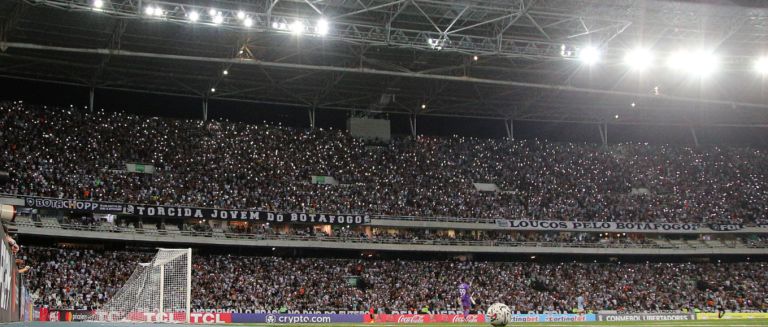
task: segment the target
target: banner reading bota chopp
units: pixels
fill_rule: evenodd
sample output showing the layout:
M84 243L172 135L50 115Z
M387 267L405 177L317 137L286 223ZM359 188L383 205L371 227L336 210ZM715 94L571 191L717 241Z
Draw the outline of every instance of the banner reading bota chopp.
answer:
M542 231L574 231L597 232L623 233L630 232L679 233L694 233L706 231L708 232L713 231L718 232L735 231L743 229L744 225L731 225L711 224L707 225L695 223L657 223L635 222L583 222L561 221L514 220L509 220L500 219L496 220L497 227L502 229L517 230Z
M124 204L118 203L78 200L35 197L23 197L24 201L26 207L44 209L55 209L62 210L83 211L101 213L119 213L123 211Z

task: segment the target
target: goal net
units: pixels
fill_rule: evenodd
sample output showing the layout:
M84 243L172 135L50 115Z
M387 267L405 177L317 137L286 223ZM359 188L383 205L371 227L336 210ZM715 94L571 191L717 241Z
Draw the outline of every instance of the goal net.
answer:
M189 322L190 312L191 278L191 249L161 249L150 263L140 263L124 286L103 306L95 310L87 321L112 322L128 322L132 323L141 322Z

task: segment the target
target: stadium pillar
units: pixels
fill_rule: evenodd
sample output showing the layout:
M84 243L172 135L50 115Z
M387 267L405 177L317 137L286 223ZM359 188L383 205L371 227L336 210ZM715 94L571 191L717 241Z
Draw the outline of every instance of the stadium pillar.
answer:
M310 121L311 130L314 130L315 128L315 109L317 109L313 106L309 111L309 115Z
M514 139L514 130L513 119L510 119L508 123L505 121L505 125L507 133L508 139L509 141L513 141Z
M414 136L415 137L417 133L416 116L415 114L410 117L409 118L410 125L411 129L412 136Z
M690 129L695 143L696 147L699 147L699 144L695 130L692 126Z
M207 121L208 113L208 100L206 96L203 100L202 107L203 105L203 121Z
M94 105L95 89L96 88L92 87L90 89L90 98L89 107L92 114L94 110Z

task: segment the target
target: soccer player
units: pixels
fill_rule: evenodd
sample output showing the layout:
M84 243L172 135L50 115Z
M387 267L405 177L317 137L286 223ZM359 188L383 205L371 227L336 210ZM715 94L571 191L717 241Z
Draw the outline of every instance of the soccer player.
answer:
M715 302L717 306L718 314L718 318L722 319L725 315L726 304L722 297L725 293L721 293L721 295L718 295Z
M583 297L587 294L583 293L582 294L582 295L577 298L577 302L578 314L581 315L585 314L584 306L586 302L585 297Z
M465 277L462 284L459 287L459 292L460 296L459 301L460 306L463 308L463 314L465 321L467 321L467 317L470 311L471 306L474 305L474 301L469 292L469 286Z

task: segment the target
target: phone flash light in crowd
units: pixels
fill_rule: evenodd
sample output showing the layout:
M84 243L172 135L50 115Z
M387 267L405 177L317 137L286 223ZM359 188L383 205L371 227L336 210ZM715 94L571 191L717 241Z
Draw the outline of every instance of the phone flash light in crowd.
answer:
M199 18L199 14L196 12L191 12L190 11L189 16L190 21L194 22L198 20Z
M531 256L531 259L535 259L537 257L535 256Z
M598 61L600 57L600 54L598 50L594 48L586 48L582 50L581 51L580 56L579 56L581 60L589 64L590 64L594 63Z
M631 106L634 107L636 106L636 103L632 103Z
M615 115L615 119L618 119L619 117L619 115Z
M246 16L244 12L240 11L237 14L238 19L239 19L243 20L245 17Z
M102 8L103 6L103 1L101 0L96 0L93 2L93 6L96 8Z
M317 33L320 35L326 35L328 31L329 27L327 20L323 19L322 19L318 21L317 29Z

